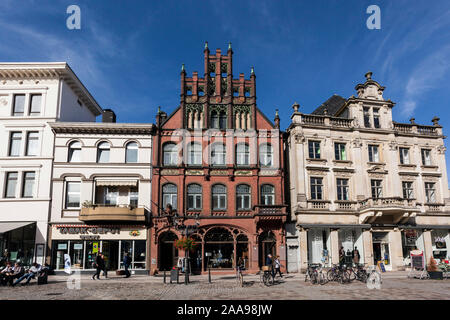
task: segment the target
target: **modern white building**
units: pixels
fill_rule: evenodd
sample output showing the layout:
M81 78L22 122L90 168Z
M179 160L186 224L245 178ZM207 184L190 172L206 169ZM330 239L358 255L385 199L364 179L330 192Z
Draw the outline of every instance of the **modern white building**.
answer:
M52 202L50 219L51 233L49 240L51 266L56 270L64 270L64 254L70 255L73 268L83 270L94 269L93 264L98 252L104 253L107 268L112 271L122 268L123 255L127 251L132 260L131 268L133 272L148 273L150 242L148 225L150 221L151 165L153 124L143 124L115 123L115 116L111 110L104 110L103 123L64 122L50 123L51 128L55 134L54 151L54 163L52 177Z
M49 123L70 121L85 122L95 122L97 117L102 113L102 109L67 64L63 63L0 63L0 248L2 256L13 261L19 260L28 265L35 261L42 264L47 253L48 223L50 214L52 187L52 171L54 144L54 136Z
M383 97L384 87L372 79L372 73L368 72L365 82L356 86L356 95L347 99L334 95L311 114L301 113L298 103L293 106L292 122L288 129L289 177L291 208L291 223L287 225L288 272L304 271L309 263L323 263L327 265L339 263L341 247L347 253L357 248L360 254L360 262L370 266L382 261L387 270L403 270L408 267L410 250L417 249L423 251L427 265L431 258L439 260L450 256L450 197L445 157L444 135L436 117L432 119L432 125L419 125L412 118L410 123L399 123L392 120L392 109L395 105L392 101Z

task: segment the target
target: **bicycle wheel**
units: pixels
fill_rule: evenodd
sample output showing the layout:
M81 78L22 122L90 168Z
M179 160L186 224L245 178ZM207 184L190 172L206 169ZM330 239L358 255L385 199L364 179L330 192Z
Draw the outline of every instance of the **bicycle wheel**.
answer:
M339 274L339 283L341 284L348 283L349 281L349 277L347 272L343 271L342 270Z
M364 283L368 282L367 281L367 273L365 271L361 271L359 272L358 273L358 280L359 280Z
M319 275L319 281L320 285L323 285L328 282L328 281L325 274L322 272L320 272Z
M350 269L346 272L348 272L349 280L350 282L356 280L356 274L353 269Z
M335 281L336 279L336 274L334 270L332 269L330 269L327 273L327 277L328 281Z
M314 271L311 275L311 276L310 280L311 284L316 284L318 282L318 278L317 271Z
M264 283L266 286L270 286L272 284L271 275L267 273L265 275L264 273L263 279Z

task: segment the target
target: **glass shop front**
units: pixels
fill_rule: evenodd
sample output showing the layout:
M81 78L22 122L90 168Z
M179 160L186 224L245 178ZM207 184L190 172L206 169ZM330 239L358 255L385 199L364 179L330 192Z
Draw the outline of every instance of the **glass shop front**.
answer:
M132 261L130 268L135 270L146 269L146 238L147 232L145 228L141 226L133 227L70 225L52 226L52 267L56 270L64 270L64 254L70 255L72 269L76 269L93 270L97 254L102 253L105 258L105 263L107 270L113 270L124 269L123 262L124 254L127 252Z

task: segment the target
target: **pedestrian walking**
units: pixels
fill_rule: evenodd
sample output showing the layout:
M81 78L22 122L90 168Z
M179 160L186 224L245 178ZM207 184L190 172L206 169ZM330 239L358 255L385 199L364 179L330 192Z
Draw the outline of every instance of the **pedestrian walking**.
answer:
M102 270L105 278L109 278L107 276L107 271L105 257L102 253L101 255L103 262L103 268Z
M273 264L273 258L271 254L268 254L266 260L266 266L268 266L271 273L273 279L275 276L275 274Z
M123 259L123 263L125 270L125 278L127 278L131 276L131 275L128 269L131 264L131 259L128 254L128 252L125 252Z
M352 253L352 257L353 261L355 264L359 264L360 256L360 254L356 246L355 247Z
M280 260L279 261L279 256L275 256L274 264L275 270L274 275L276 276L277 272L279 274L281 278L283 277L281 271L281 265L282 267Z
M96 273L92 276L92 278L94 281L96 276L98 280L99 278L100 280L100 273L104 268L104 261L102 257L101 253L98 253L94 265L96 269Z

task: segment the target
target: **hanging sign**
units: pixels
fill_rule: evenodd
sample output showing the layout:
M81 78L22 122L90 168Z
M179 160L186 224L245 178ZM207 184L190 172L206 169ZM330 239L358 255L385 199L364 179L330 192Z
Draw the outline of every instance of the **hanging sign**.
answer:
M99 248L98 246L99 244L98 242L94 242L93 245L92 253L97 253Z

